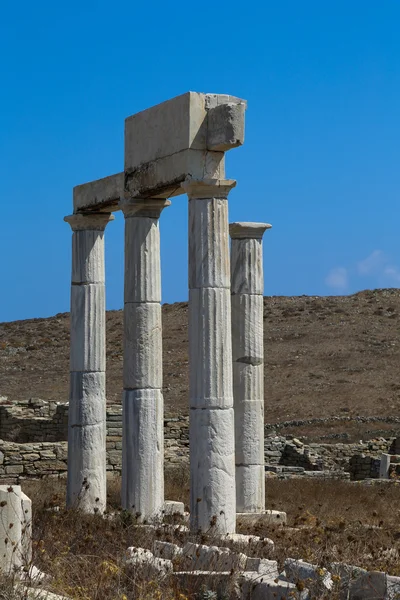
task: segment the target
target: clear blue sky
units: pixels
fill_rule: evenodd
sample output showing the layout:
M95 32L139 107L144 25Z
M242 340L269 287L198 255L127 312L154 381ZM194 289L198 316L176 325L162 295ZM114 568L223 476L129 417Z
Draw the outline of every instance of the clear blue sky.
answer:
M189 90L237 95L248 101L245 145L227 156L227 175L239 182L230 196L230 220L270 221L274 228L265 235L266 295L339 294L374 287L400 286L399 198L400 182L400 3L396 0L304 0L191 3L183 0L147 2L107 1L32 2L4 0L1 4L0 29L0 200L0 321L46 316L69 310L70 254L71 231L62 218L72 212L72 186L120 171L123 167L123 125L126 116ZM187 299L187 200L181 195L162 216L163 302ZM121 308L123 283L123 220L119 213L106 232L108 308Z

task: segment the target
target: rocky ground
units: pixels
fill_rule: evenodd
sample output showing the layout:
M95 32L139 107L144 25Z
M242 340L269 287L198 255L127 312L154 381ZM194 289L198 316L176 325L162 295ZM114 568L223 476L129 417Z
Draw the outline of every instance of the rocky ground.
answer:
M368 436L372 430L397 431L393 423L374 425L353 420L358 416L400 417L400 289L386 289L361 292L355 295L339 297L266 297L264 301L265 341L265 381L266 421L270 423L342 416L352 419L303 426L286 428L286 432L318 437L334 433L347 432L353 440ZM0 324L0 395L19 400L35 397L64 401L68 399L69 314L60 314L47 319L36 319ZM164 346L164 375L166 410L169 414L188 413L188 315L187 302L163 306ZM122 311L112 311L107 314L107 398L109 403L120 402L122 385Z

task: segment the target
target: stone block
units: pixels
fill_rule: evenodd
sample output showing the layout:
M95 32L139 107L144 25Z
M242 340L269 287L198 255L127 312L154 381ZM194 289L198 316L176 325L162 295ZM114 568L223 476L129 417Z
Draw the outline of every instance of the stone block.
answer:
M256 527L259 525L285 525L287 521L287 515L285 512L273 510L266 510L259 513L237 513L237 521L238 525L244 526L250 528ZM255 570L251 568L246 570Z
M169 542L159 541L155 541L153 545L153 553L156 557L165 559L169 560L173 560L176 558L181 556L184 550L179 546L175 544Z
M304 583L307 587L312 588L313 593L321 593L332 590L333 586L333 581L331 575L327 570L301 560L287 558L284 563L284 576L292 583L296 584L300 581Z
M32 500L21 491L21 523L22 527L21 534L21 549L22 565L30 565L32 560Z
M88 285L72 285L71 290L71 362L70 367L71 371L105 371L105 293L103 284L90 284Z
M68 434L68 473L67 496L67 506L76 507L85 512L91 513L104 512L106 500L106 432L105 421L101 423L84 426L69 427Z
M125 389L142 389L147 388L162 389L162 331L161 308L160 303L127 303L124 308L124 382Z
M235 440L236 466L262 465L262 477L264 477L264 405L263 401L241 400L239 397L235 402Z
M388 454L382 454L380 461L379 478L382 479L388 479L389 477L389 472L391 460L391 456Z
M72 284L88 284L105 283L104 243L104 230L81 230L73 232L72 240L73 248L72 252L74 259L72 262Z
M74 211L75 213L89 209L93 210L95 208L102 209L115 210L124 193L124 172L110 176L74 187L73 196Z
M100 424L105 424L106 416L105 377L105 372L71 372L70 377L70 384L71 396L69 410L69 427L77 427ZM55 458L53 451L51 456L46 456L49 458ZM41 452L41 457L46 453Z
M230 96L189 92L127 118L125 122L125 187L130 195L140 197L166 197L183 193L181 183L188 178L199 179L224 177L224 151L213 151L214 148L221 148L225 151L243 143L245 103L240 99Z
M257 365L263 364L264 357L263 340L263 296L259 295L239 294L233 295L231 300L232 306L232 339L233 361L246 364Z
M245 114L246 106L244 102L240 103L231 103L227 102L209 110L207 117L207 149L214 151L221 151L225 152L244 143L244 132Z
M125 303L152 302L161 303L160 239L159 222L156 218L128 216L125 221L125 273L130 274L125 277L124 299Z
M12 485L0 485L0 573L8 575L12 573L14 569L19 568L22 563L21 548L22 526L22 508L21 490L20 486Z
M188 560L186 565L188 570L201 571L222 571L241 570L245 569L247 558L244 554L232 552L227 548L220 548L216 546L211 546L196 544L188 541L183 548L182 556Z
M236 466L236 503L238 513L252 512L257 513L262 512L265 508L265 469L263 464L261 465L245 465Z
M189 289L208 288L225 288L230 289L229 233L228 214L228 200L223 198L212 198L208 199L192 199L189 203L189 264L194 267L189 270Z
M239 584L241 592L241 598L245 600L249 599L254 600L288 600L294 598L297 600L305 600L309 598L308 591L299 592L295 584L288 582L274 580L273 578L263 577L257 572L245 572L239 579Z
M123 418L124 422L122 472L122 502L123 508L132 512L140 521L161 516L164 503L164 484L163 469L164 453L163 430L163 398L160 390L149 390L125 390L123 397Z
M263 296L264 292L263 262L262 245L262 239L236 239L232 241L231 262L231 290L233 295L250 294ZM235 225L236 224L230 224L230 232Z
M191 410L190 421L191 501L191 526L194 531L200 530L207 531L215 524L217 532L226 533L235 531L236 510L235 491L234 421L234 413L232 408L222 410Z
M169 560L155 557L151 551L141 548L129 547L126 552L125 563L126 567L134 567L136 571L139 567L145 576L150 579L157 578L157 579L166 577L173 572L173 563Z
M165 501L164 504L163 508L163 512L164 516L171 516L178 515L183 517L185 513L184 503L183 502L173 501Z
M264 403L264 368L263 364L254 365L241 362L233 362L233 374L234 396L241 400L258 400Z
M278 564L277 561L265 559L266 558L256 558L248 557L246 562L245 571L256 572L260 575L262 575L270 579L277 579L279 576Z
M224 572L218 571L187 570L189 571L179 571L172 574L173 579L177 582L179 589L184 590L190 598L198 597L204 590L215 593L217 598L228 598L233 599L238 597L235 592L236 584L235 578L229 570Z
M197 366L190 370L190 408L233 408L233 390L230 323L231 306L229 289L219 289L207 288L205 289L192 289L189 293L189 349L190 363Z
M382 572L371 571L360 576L355 580L351 581L349 587L348 596L349 600L370 600L385 599L387 589L386 574Z

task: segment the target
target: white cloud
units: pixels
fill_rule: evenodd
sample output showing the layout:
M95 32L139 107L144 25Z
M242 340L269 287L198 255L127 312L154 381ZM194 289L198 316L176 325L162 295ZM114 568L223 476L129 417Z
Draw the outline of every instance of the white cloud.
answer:
M387 266L384 270L384 275L389 278L392 282L396 283L400 283L400 270L397 266L389 265L391 266Z
M357 263L357 270L360 275L368 275L381 274L383 270L384 266L388 261L388 260L384 252L380 250L374 250L368 257L361 261Z
M346 268L342 267L337 267L332 269L326 277L325 282L327 286L335 289L340 291L344 291L347 287L348 283L348 272Z

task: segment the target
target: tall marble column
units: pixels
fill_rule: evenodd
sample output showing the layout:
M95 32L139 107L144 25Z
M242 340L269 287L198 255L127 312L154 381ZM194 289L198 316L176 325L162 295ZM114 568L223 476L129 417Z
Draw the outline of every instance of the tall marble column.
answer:
M231 223L230 234L232 239L231 254L232 329L233 379L235 422L236 495L237 513L261 512L265 510L264 412L264 380L263 297L264 289L262 243L263 234L272 225L261 223Z
M189 196L189 354L190 376L190 450L191 496L190 504L191 530L206 532L211 530L221 534L235 533L236 521L233 394L232 373L230 271L228 217L228 194L237 182L231 180L207 180L203 181L188 181L183 186Z
M73 231L72 248L71 327L69 424L68 425L68 458L67 507L77 507L85 512L103 512L106 506L106 414L105 369L106 354L105 341L105 279L104 256L104 232L106 225L115 218L110 213L89 213L65 217L65 221L69 223Z
M162 371L161 275L159 218L163 209L170 205L170 201L163 199L135 199L123 199L120 204L125 216L125 282L124 305L124 362L122 488L122 507L134 514L140 522L160 516L164 502L164 461Z

